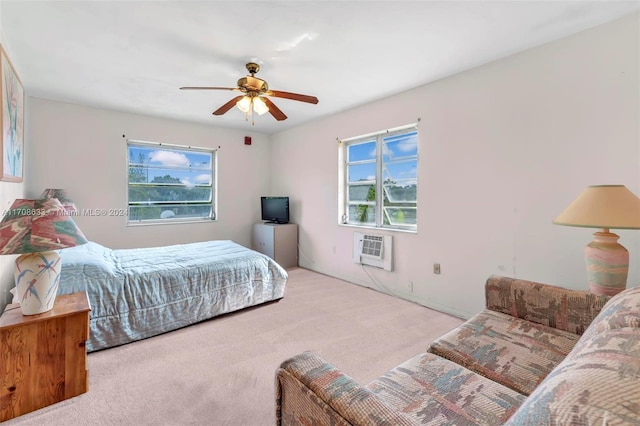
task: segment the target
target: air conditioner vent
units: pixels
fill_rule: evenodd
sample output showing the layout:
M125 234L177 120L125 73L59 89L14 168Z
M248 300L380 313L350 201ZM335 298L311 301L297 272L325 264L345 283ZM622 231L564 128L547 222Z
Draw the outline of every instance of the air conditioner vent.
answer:
M390 271L392 270L392 237L388 235L378 235L364 234L360 232L354 232L353 258L355 263L373 266Z
M373 257L378 259L382 259L383 251L383 236L367 235L363 235L363 241L361 255Z

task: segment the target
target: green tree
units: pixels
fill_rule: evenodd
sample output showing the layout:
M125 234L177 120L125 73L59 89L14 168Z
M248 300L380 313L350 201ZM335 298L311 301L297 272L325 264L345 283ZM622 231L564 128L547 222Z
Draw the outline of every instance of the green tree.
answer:
M362 224L368 221L369 210L371 206L369 205L363 204L358 206L358 211L357 215L358 219ZM376 190L374 185L371 185L369 188L366 199L366 201L376 201Z
M130 185L133 184L144 184L148 182L148 166L145 155L139 152L137 161L129 166L129 201L148 201L154 199L157 195L156 191L151 188L140 185ZM130 220L139 220L159 218L160 210L158 207L139 206L133 206L130 210ZM134 157L132 151L130 151L130 158Z
M138 153L138 160L136 165L130 165L129 170L129 182L138 183L147 182L148 176L148 165L145 165L145 157L142 153ZM133 154L130 150L130 159Z
M181 182L180 178L175 178L167 174L168 175L160 176L156 176L152 181L152 183L175 183L180 184Z

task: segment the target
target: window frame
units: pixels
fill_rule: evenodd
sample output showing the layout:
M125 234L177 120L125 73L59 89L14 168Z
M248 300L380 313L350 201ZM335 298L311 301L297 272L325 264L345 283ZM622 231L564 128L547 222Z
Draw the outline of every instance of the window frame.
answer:
M344 226L395 231L402 231L416 233L418 228L417 220L418 208L418 193L419 185L418 180L419 158L419 137L418 122L407 125L344 139L339 139L339 160L338 175L339 193L338 224ZM383 140L394 136L416 132L417 141L415 158L416 170L415 182L416 188L416 198L415 202L416 218L416 223L408 225L385 224L384 211L384 196L373 201L349 202L349 188L354 185L349 182L349 166L375 163L376 176L375 181L363 181L357 183L362 184L370 183L374 185L376 194L384 194L384 171L385 164L394 163L384 160ZM349 221L349 206L355 204L361 205L365 204L373 205L375 209L375 223L369 223ZM375 142L376 153L375 158L349 162L348 153L349 146L369 142ZM408 156L398 161L415 161ZM402 204L409 204L413 202L406 202Z
M217 221L218 202L217 198L218 192L218 153L216 149L212 148L198 147L160 142L126 139L126 176L126 180L127 226L138 226L168 224L187 223L197 223ZM131 202L130 193L131 184L130 180L131 158L130 159L131 149L136 147L163 149L178 152L204 153L211 155L211 194L210 201L206 203L192 201L192 202L173 203L172 205L178 204L191 205L210 205L211 210L210 217L175 217L152 219L131 219L131 215L132 207L143 205L157 205L170 204L161 202L149 203ZM190 168L185 167L184 171Z

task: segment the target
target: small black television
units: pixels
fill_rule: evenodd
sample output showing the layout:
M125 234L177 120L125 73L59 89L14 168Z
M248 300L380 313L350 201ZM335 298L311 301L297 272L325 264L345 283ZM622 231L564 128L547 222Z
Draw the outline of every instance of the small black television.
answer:
M270 223L285 224L289 222L289 197L275 196L263 196L261 199L261 219Z

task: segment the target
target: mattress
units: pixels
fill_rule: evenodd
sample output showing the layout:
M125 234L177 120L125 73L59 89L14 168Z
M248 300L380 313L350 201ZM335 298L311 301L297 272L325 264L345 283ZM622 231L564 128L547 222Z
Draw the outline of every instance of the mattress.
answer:
M94 242L60 251L62 263L58 295L86 291L91 305L90 324L90 336L86 346L89 352L123 344L164 333L226 313L283 298L288 273L271 258L228 240L135 249L110 249Z

